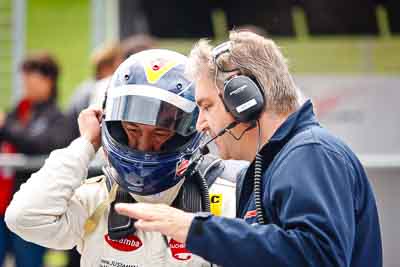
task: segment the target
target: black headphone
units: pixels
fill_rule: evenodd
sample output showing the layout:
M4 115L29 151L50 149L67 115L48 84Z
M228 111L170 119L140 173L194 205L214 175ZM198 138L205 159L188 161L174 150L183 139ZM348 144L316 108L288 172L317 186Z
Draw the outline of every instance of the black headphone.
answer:
M265 97L261 88L255 77L240 74L232 77L224 81L223 95L221 98L226 110L232 115L237 122L252 122L257 120L264 109L265 103ZM219 56L231 50L231 42L229 41L219 45L212 50L213 61L217 71L228 72L234 71L237 69L228 70L224 70L216 63Z

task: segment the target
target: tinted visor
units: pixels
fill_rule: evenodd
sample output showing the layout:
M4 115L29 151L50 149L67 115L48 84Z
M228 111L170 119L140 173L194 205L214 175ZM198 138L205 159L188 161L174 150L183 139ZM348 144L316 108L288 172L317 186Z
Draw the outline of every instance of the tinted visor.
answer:
M112 92L108 97L105 116L105 121L124 121L149 125L169 129L183 136L188 136L196 131L195 126L198 114L198 111L195 103L166 90L155 87L143 85L126 85L118 87L112 88L107 92Z

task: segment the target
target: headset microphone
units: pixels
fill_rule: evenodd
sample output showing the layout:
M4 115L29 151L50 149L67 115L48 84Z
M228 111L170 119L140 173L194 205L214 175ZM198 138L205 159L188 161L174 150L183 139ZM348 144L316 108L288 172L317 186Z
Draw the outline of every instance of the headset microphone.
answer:
M191 159L191 161L187 167L183 175L183 176L187 176L189 177L193 175L197 170L199 163L203 160L204 156L205 155L209 153L208 147L206 146L217 138L221 136L240 123L236 121L234 121L225 127L220 131L218 133L215 137L212 138L204 144L195 149L192 153L195 155L198 149L201 153Z
M209 153L209 149L208 149L207 145L213 141L217 138L221 136L239 124L239 123L240 122L234 121L228 125L221 130L216 136L212 138L204 144L200 146L199 147L200 152L203 156L204 155Z

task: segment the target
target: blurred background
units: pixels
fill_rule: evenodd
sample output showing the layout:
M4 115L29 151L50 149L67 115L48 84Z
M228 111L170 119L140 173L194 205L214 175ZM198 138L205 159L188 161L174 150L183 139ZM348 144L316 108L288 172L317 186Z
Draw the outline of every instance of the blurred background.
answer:
M98 97L92 94L97 87L96 82L108 76L123 58L133 51L154 47L168 48L187 54L198 38L209 38L215 44L227 39L229 29L247 29L274 39L282 49L297 83L313 101L322 124L340 136L357 152L367 170L378 201L384 248L384 266L398 266L400 246L400 212L398 208L400 201L400 53L400 0L394 0L213 0L194 1L176 0L162 1L126 0L0 0L0 114L20 108L26 89L22 77L26 70L20 66L30 54L45 51L55 58L59 67L57 104L64 117L60 117L71 130L79 110ZM2 157L7 149L0 156L0 166L4 171L0 175L0 191L5 189L1 185L5 170L31 172L39 167L43 159L37 156L47 153L24 153L13 159ZM44 266L67 266L69 259L64 252L51 251L46 253ZM77 132L72 132L53 147L61 146L76 137ZM14 266L14 259L8 255L5 266Z

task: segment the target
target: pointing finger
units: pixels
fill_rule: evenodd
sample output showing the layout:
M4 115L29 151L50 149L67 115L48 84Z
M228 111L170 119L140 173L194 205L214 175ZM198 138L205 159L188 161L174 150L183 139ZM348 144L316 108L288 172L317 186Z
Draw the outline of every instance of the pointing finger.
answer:
M158 217L160 216L157 208L155 204L139 203L132 204L124 203L117 203L115 206L116 211L121 214L127 216L137 219L150 220L154 220Z
M157 232L161 230L163 225L160 221L153 221L137 220L139 221L135 222L135 226L138 230L147 231L153 231Z

